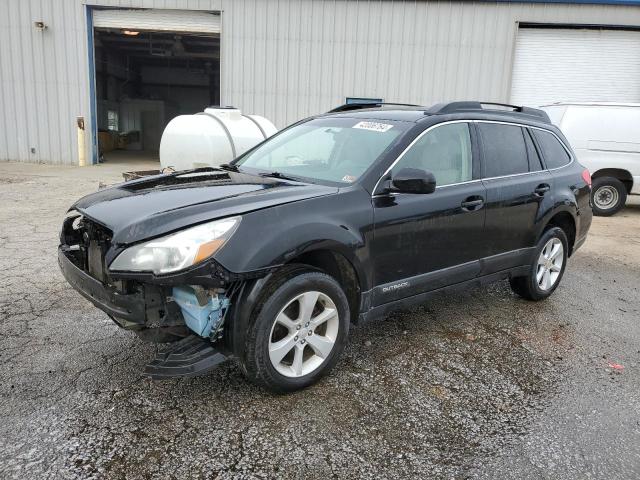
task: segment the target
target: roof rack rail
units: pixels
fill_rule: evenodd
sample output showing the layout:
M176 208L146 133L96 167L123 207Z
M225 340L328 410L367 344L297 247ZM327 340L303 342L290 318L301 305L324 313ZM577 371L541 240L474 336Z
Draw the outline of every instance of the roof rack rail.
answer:
M488 111L492 113L504 113L511 114L515 113L525 115L547 123L552 123L547 113L543 110L533 108L524 106L520 106L502 103L470 101L457 101L455 102L437 104L431 107L427 112L431 114L447 114L474 111Z
M337 107L326 113L334 113L370 108L375 108L385 106L392 106L415 107L424 107L419 105L402 103L380 102L374 102L370 103L358 103L344 104Z

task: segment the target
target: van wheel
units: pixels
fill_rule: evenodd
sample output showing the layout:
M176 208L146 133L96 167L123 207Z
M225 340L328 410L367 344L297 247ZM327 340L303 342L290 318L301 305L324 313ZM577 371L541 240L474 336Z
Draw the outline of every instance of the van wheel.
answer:
M297 390L311 385L331 370L345 346L348 334L350 314L347 297L339 284L333 277L317 271L298 272L289 278L279 276L280 280L271 293L257 306L247 333L243 368L250 380L271 390L279 393Z
M560 227L552 227L545 231L538 243L533 257L534 259L528 275L510 279L511 288L517 294L526 299L536 301L544 299L551 295L560 283L566 266L568 253L568 244L565 232Z
M591 196L593 213L598 216L612 216L623 208L626 202L627 192L625 185L618 179L611 177L602 177L594 180L593 182Z

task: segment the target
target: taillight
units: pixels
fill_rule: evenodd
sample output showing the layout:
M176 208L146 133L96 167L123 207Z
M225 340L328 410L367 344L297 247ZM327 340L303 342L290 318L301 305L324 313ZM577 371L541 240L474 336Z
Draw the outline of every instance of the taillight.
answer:
M592 185L592 182L590 173L588 169L584 169L582 173L582 178L585 182L587 184L590 186Z

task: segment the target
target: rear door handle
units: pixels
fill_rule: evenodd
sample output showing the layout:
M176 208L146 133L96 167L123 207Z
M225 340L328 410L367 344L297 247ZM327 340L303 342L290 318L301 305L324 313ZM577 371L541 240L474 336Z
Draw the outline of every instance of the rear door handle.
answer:
M547 184L539 184L534 191L535 194L539 196L543 196L544 194L550 190L550 186Z
M474 197L469 197L462 202L461 205L462 209L468 211L472 211L480 209L484 205L484 200L482 197L472 196Z

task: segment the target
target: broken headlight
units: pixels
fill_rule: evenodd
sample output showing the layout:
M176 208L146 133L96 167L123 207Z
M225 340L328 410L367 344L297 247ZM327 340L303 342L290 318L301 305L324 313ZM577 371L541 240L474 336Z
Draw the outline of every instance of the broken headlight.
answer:
M162 237L133 246L126 249L116 257L109 267L110 271L150 271L156 274L165 274L181 270L206 260L222 247L235 231L241 220L240 215L199 225Z

